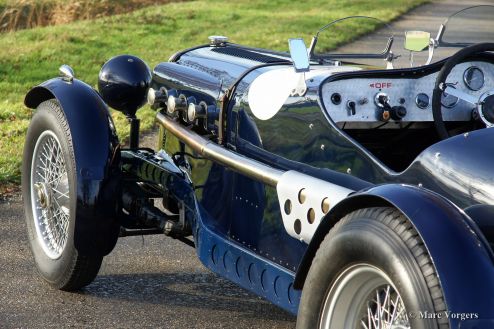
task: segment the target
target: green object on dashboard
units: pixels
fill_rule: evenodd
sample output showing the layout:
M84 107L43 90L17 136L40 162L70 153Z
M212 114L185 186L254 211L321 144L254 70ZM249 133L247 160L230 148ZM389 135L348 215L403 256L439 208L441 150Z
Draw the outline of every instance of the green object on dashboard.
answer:
M404 48L411 51L419 52L424 50L428 48L430 41L430 34L429 32L419 31L409 31L405 32L405 43Z

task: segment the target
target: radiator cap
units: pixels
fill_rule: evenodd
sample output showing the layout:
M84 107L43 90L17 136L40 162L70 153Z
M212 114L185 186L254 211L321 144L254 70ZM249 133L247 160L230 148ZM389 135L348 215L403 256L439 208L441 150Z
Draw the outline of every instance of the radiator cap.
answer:
M214 35L208 37L210 41L211 46L225 46L225 44L228 40L228 37L224 36L220 36Z

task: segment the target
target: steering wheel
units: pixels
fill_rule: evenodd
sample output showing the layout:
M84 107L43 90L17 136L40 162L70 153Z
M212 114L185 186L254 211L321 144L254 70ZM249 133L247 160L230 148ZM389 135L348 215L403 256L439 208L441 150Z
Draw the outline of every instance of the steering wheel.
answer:
M446 128L442 115L441 97L443 93L449 94L469 103L476 106L481 121L488 127L494 127L494 89L484 93L479 97L471 95L465 92L447 85L445 81L455 66L474 54L489 51L494 51L494 43L479 43L464 48L459 51L448 59L440 71L436 79L432 97L432 112L435 126L440 138L443 139L450 137L450 135Z

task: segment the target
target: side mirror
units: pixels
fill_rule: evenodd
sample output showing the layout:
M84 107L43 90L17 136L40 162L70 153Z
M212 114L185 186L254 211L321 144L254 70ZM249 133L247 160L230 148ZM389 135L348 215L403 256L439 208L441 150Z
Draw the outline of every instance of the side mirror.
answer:
M405 43L404 47L405 49L410 51L419 52L428 49L430 42L431 37L429 32L419 31L409 31L405 32Z
M310 65L309 60L308 51L302 38L295 38L293 39L289 39L289 48L295 71L296 73L303 72L308 72L310 69Z

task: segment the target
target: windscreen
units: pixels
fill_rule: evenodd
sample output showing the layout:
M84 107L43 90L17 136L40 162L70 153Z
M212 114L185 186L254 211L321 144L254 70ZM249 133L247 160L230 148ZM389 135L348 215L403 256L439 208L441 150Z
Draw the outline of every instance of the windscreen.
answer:
M440 38L440 46L454 46L463 47L470 44L490 42L494 42L494 6L483 5L467 8L460 11L449 17L444 24L444 30L442 35Z
M376 57L373 64L385 65L383 56L393 35L392 31L386 23L378 19L365 16L351 16L334 21L321 28L317 35L317 42L313 53L315 57L327 57L339 60L362 62L362 59L372 59L372 57ZM358 47L354 42L358 40ZM355 57L359 57L358 61Z

